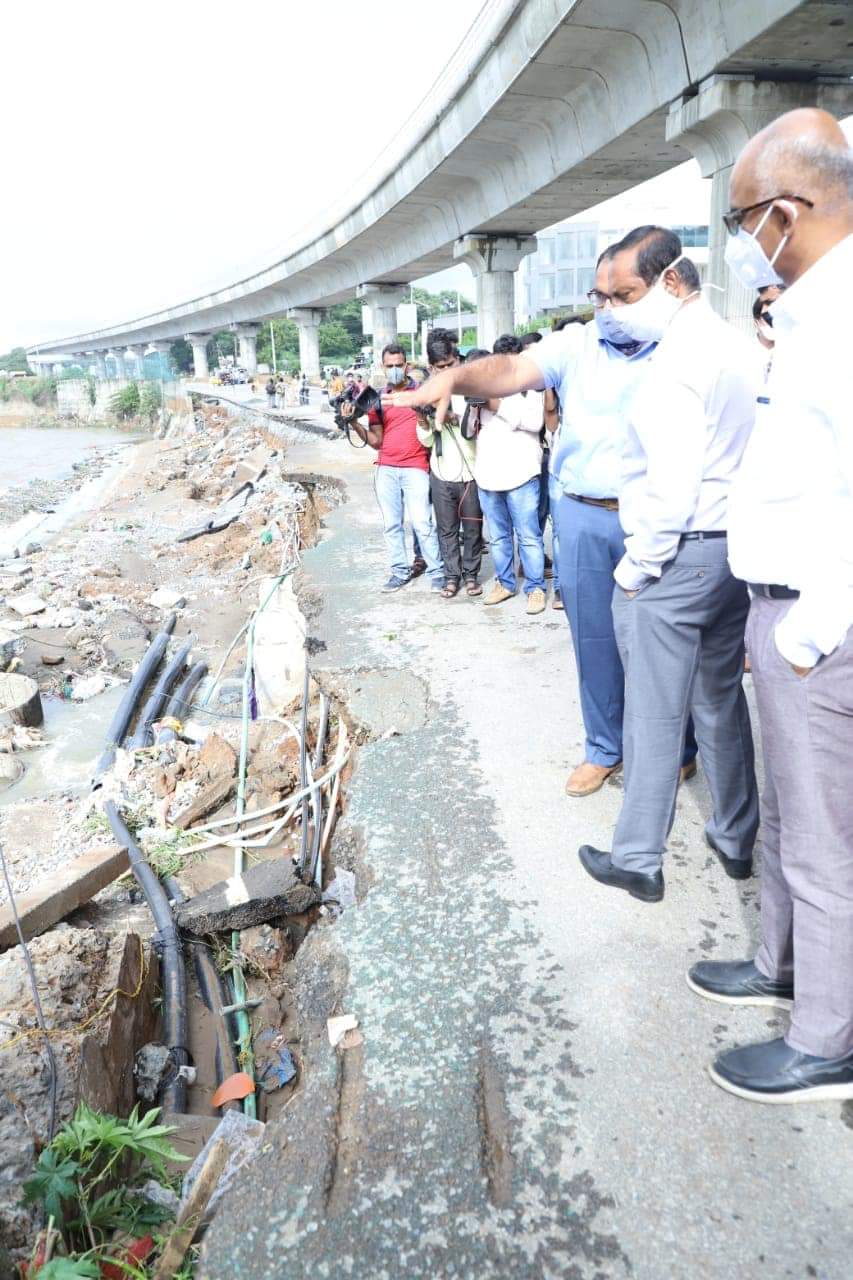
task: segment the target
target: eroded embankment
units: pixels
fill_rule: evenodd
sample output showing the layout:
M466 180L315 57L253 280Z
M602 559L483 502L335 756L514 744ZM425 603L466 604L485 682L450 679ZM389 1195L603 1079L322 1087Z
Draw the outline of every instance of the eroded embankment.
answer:
M9 628L5 663L37 679L49 714L44 731L10 731L3 745L26 762L39 787L21 800L12 786L0 815L0 833L16 894L38 889L46 873L72 874L76 857L100 852L118 857L104 809L111 800L140 852L169 887L184 941L189 989L189 1044L158 1051L157 951L149 913L132 876L110 881L30 944L58 1066L56 1124L63 1125L79 1100L124 1115L139 1097L150 1106L183 1063L188 1065L190 1127L177 1120L184 1150L195 1151L217 1122L213 1096L229 1064L222 1037L230 1041L230 1066L252 1069L257 1083L254 1109L262 1121L274 1117L300 1086L304 1054L296 1012L301 944L316 924L331 925L353 897L357 855L336 855L331 843L358 734L336 692L306 678L305 622L294 591L301 552L316 541L324 514L338 498L338 488L317 475L288 472L280 438L208 409L179 425L179 436L142 445L122 484L97 514L49 548L20 557L20 573L9 573L0 625ZM20 946L0 956L0 1089L13 1103L0 1117L3 1177L20 1185L47 1139L51 1120L48 1072ZM72 712L61 724L66 746L73 751L75 716L106 700L103 715L87 726L99 755L110 715L127 679L172 611L178 618L161 663L178 658L185 674L204 662L209 670L184 703L178 670L170 701L157 709L150 727L138 720L115 746L115 760L89 792L89 758L67 784L38 769L39 752L62 754L50 708L56 703ZM16 1257L31 1244L37 1213L9 1199L2 1213L3 1238ZM213 1001L198 964L201 957L215 964ZM247 1011L242 1025L228 1009L236 1004ZM147 1043L144 1069L133 1057ZM245 870L235 877L235 846ZM250 637L240 632L257 610Z

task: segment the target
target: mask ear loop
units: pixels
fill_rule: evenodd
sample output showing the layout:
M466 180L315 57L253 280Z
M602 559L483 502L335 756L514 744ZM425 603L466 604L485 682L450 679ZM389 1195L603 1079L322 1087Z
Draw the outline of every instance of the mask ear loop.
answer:
M772 209L775 205L784 206L790 211L794 223L798 219L799 211L793 203L783 199L774 202L768 210L768 216ZM774 266L776 261L790 238L790 232L788 232L781 239L773 255L769 260L770 266Z

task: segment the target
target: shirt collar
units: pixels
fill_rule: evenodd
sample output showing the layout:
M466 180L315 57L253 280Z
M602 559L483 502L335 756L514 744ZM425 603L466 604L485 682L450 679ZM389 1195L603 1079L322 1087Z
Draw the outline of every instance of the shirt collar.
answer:
M826 300L836 288L839 280L847 279L853 266L853 233L839 242L819 259L768 308L772 314L774 331L788 331L797 327L817 312L825 309Z

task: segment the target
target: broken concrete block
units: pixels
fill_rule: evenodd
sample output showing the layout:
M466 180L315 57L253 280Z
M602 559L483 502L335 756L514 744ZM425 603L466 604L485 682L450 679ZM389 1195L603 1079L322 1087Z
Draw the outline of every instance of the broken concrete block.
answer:
M64 865L42 880L31 890L18 896L16 900L24 936L28 940L50 928L124 873L129 868L127 850L114 844L93 849ZM10 906L4 906L0 911L0 950L17 944L18 938Z
M230 793L234 785L234 776L229 773L216 776L203 786L187 806L169 818L170 825L180 830L185 830L217 807Z
M297 879L292 863L283 859L277 859L253 865L240 876L232 877L213 886L176 908L178 926L198 936L228 930L240 930L264 923L276 917L302 913L320 899L316 886L304 884Z
M199 753L199 764L212 776L219 774L231 776L235 773L237 765L237 754L233 747L216 733L209 733Z
M34 615L45 610L47 606L45 600L33 593L24 593L7 599L6 604L20 615L26 617Z
M148 604L164 610L168 610L181 608L186 605L186 597L179 593L164 587L161 587L154 591L147 601Z
M269 978L278 973L284 963L292 958L294 953L293 940L288 929L275 928L267 923L241 931L240 950L250 965Z

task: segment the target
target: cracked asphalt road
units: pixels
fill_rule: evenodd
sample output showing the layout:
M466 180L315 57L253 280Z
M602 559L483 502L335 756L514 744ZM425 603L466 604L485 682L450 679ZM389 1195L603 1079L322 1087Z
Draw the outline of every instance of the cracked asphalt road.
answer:
M583 841L607 847L621 797L617 781L586 801L564 797L564 776L581 757L582 731L568 628L560 612L527 619L521 597L492 610L462 596L449 603L430 596L423 580L392 596L378 594L384 563L369 453L312 438L289 449L288 464L345 480L349 500L326 518L327 535L305 561L307 582L323 596L322 612L310 622L316 672L346 690L350 705L378 739L361 750L339 839L357 845L361 903L333 927L315 929L300 953L300 1025L304 1047L303 1089L267 1136L265 1155L239 1181L206 1238L199 1274L209 1280L295 1276L405 1277L729 1280L733 1277L849 1277L853 1222L852 1115L841 1106L763 1107L726 1096L710 1082L704 1067L720 1047L780 1033L781 1017L761 1009L735 1011L696 998L685 985L684 972L696 958L750 955L757 926L757 879L741 885L728 880L701 840L710 800L701 776L682 789L665 869L666 898L652 907L595 885L579 867L576 850ZM324 1016L335 1010L356 1013L365 1036L364 1048L336 1058L325 1040Z

